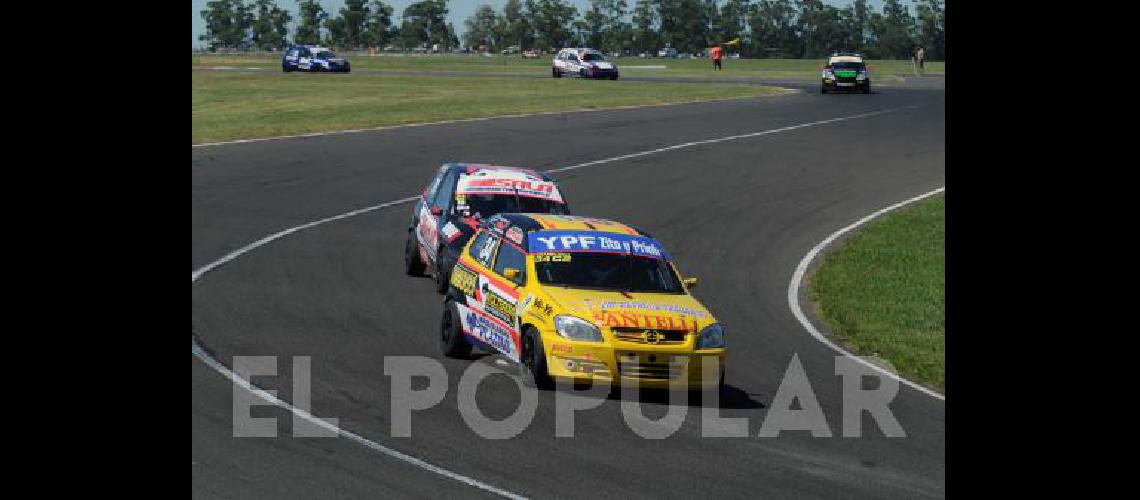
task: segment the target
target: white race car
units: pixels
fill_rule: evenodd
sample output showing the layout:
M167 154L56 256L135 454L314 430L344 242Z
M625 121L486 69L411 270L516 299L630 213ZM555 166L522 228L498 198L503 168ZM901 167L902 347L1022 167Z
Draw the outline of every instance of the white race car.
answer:
M597 50L586 48L566 48L560 50L553 59L552 68L552 77L559 78L565 75L576 76L582 78L606 78L612 80L618 79L619 73L617 66L606 59L605 55Z

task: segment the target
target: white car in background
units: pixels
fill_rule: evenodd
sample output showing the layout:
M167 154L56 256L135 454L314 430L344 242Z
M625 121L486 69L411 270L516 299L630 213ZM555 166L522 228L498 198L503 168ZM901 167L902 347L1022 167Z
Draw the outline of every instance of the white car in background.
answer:
M557 78L567 75L593 79L602 78L617 80L619 76L619 72L617 66L606 59L605 55L597 50L586 48L566 48L560 50L555 56L552 63L552 77Z

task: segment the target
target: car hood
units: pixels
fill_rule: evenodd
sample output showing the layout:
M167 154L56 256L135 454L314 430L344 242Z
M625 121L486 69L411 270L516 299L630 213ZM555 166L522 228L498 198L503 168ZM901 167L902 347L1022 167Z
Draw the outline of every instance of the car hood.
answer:
M564 288L548 285L542 289L561 310L561 314L571 314L587 320L601 327L619 327L698 331L717 321L710 312L689 294L671 294L606 291Z

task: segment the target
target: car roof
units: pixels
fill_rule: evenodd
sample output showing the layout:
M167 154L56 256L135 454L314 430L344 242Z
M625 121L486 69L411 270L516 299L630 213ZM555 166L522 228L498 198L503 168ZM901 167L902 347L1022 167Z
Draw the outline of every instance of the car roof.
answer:
M475 163L451 162L445 164L447 167L460 169L460 172L468 175L480 172L484 175L495 175L497 172L506 175L510 175L520 173L536 177L542 180L552 182L555 180L544 173L539 172L533 169L522 167L506 166Z
M834 55L829 58L828 63L847 62L855 62L860 63L864 62L862 57L858 55Z
M501 195L509 195L516 194L520 196L536 198L565 203L555 180L548 176L530 169L482 164L450 164L450 167L460 169L460 174L455 193L474 195L482 194Z
M530 231L565 230L625 234L643 236L640 231L626 224L606 219L573 215L537 214L510 214L521 220L518 225ZM524 219L531 222L525 223Z

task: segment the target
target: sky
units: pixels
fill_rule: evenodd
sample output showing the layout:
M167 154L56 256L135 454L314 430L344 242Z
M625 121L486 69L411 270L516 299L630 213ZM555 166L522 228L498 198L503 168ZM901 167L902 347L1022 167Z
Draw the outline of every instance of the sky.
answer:
M458 36L462 37L465 31L464 20L471 16L478 6L485 4L492 6L496 11L500 11L507 0L450 0L448 19L453 24ZM204 44L197 38L205 33L205 23L200 14L206 7L207 0L192 0L192 47L198 47ZM393 6L394 12L394 23L399 23L403 10L409 5L419 0L384 0L387 4ZM320 0L320 4L331 17L336 17L344 4L343 0ZM290 26L290 38L295 27L297 15L297 0L276 0L277 5L290 11L294 19ZM566 0L572 5L576 7L580 14L589 9L589 0ZM824 3L840 6L845 6L849 4L849 0L836 1L832 0ZM877 10L881 9L881 0L870 0L871 9ZM912 2L903 1L904 5L908 5ZM910 12L914 14L914 8L910 7ZM626 1L632 6L633 0Z

